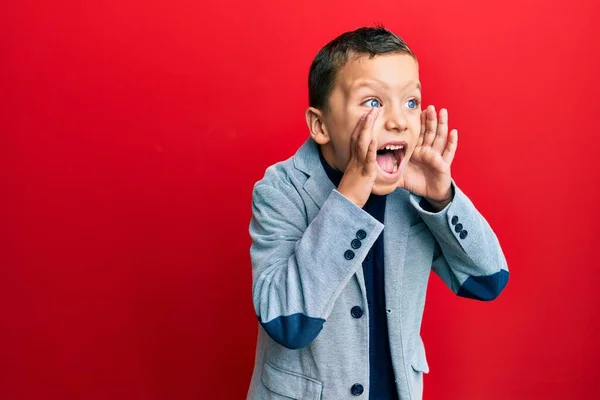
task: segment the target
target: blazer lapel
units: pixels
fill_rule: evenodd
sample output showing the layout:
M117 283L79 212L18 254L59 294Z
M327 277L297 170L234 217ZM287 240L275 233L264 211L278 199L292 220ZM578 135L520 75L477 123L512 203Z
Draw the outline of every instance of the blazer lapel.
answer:
M408 200L409 193L404 190L396 190L388 196L386 201L384 239L384 268L385 298L386 308L391 309L393 313L387 314L388 330L390 337L390 345L394 353L399 354L398 351L402 351L403 333L401 324L402 316L401 303L403 276L405 269L404 263L411 215L410 204Z
M386 201L384 239L384 272L386 304L397 306L400 294L398 290L401 286L408 235L411 214L410 203L408 200L409 193L404 190L397 190L388 196Z
M304 189L320 209L327 198L335 187L327 175L321 164L317 144L309 137L300 148L294 156L294 163L295 167L310 176L304 185Z

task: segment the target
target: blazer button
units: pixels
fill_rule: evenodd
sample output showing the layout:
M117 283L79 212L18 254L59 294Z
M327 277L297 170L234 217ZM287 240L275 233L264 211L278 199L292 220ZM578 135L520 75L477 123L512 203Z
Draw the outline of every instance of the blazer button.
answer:
M352 385L351 390L352 395L358 396L362 394L364 392L364 388L361 384L355 383L357 384Z
M363 314L363 311L361 307L359 306L354 306L353 308L352 306L351 313L352 317L357 318L361 318Z
M347 260L351 260L355 257L355 253L351 250L346 250L344 254L345 259Z
M465 239L467 237L468 233L468 231L466 230L462 230L460 233L459 237L462 239Z
M357 231L356 236L359 240L364 240L366 238L367 234L364 230L361 229Z
M456 225L457 221L458 223L458 218L457 216L453 216L451 220L452 225Z
M463 230L463 225L460 223L459 223L455 225L455 230L458 234L459 233Z
M351 247L354 249L356 249L360 248L362 243L361 242L359 239L353 239L351 243Z

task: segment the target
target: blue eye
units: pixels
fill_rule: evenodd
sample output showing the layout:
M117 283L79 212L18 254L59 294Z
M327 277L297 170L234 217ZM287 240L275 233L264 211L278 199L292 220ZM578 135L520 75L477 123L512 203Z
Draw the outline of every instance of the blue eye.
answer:
M381 107L381 102L377 99L371 99L364 102L367 104L371 107L375 108L376 107Z
M414 109L418 107L419 103L416 99L412 99L408 101L407 100L408 107L412 109Z

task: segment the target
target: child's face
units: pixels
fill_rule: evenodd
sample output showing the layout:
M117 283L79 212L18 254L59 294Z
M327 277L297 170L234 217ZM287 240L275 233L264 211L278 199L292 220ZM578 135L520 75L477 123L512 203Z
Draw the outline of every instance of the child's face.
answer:
M340 171L345 171L350 157L350 141L351 135L361 116L366 113L373 107L381 107L373 128L373 137L377 142L377 149L381 149L388 143L406 142L400 169L404 169L416 145L420 133L421 93L417 63L412 56L405 54L379 55L373 58L368 57L352 58L345 64L339 72L329 99L329 109L322 114L328 139L322 146L324 156L329 163ZM401 173L391 173L389 158L378 154L378 173L372 192L381 195L390 193L396 189Z

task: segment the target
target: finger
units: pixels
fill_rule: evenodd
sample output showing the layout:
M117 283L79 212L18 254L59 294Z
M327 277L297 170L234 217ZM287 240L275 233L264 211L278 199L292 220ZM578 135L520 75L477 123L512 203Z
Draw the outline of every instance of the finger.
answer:
M441 154L442 154L446 147L448 135L448 111L445 109L441 109L439 113L438 123L437 128L436 134L433 142L432 147L434 149Z
M372 171L376 168L377 142L375 139L372 139L369 144L368 147L367 154L365 162L366 167L366 171L364 172L371 173L375 171Z
M361 116L354 129L351 135L350 142L350 160L356 160L357 156L357 146L358 138L366 120L368 113L361 115Z
M435 107L432 105L427 107L426 112L426 128L424 136L423 146L431 146L436 135L437 121Z
M420 115L420 119L421 125L420 134L417 142L417 146L421 146L423 143L424 139L424 135L426 127L426 110L423 110Z
M453 129L449 135L447 148L442 155L442 157L446 163L451 164L455 156L458 144L458 133L457 129Z
M365 161L369 144L373 137L372 132L375 121L379 112L377 107L373 107L369 112L367 116L358 138L357 149L358 155L357 157L359 162L364 163Z

